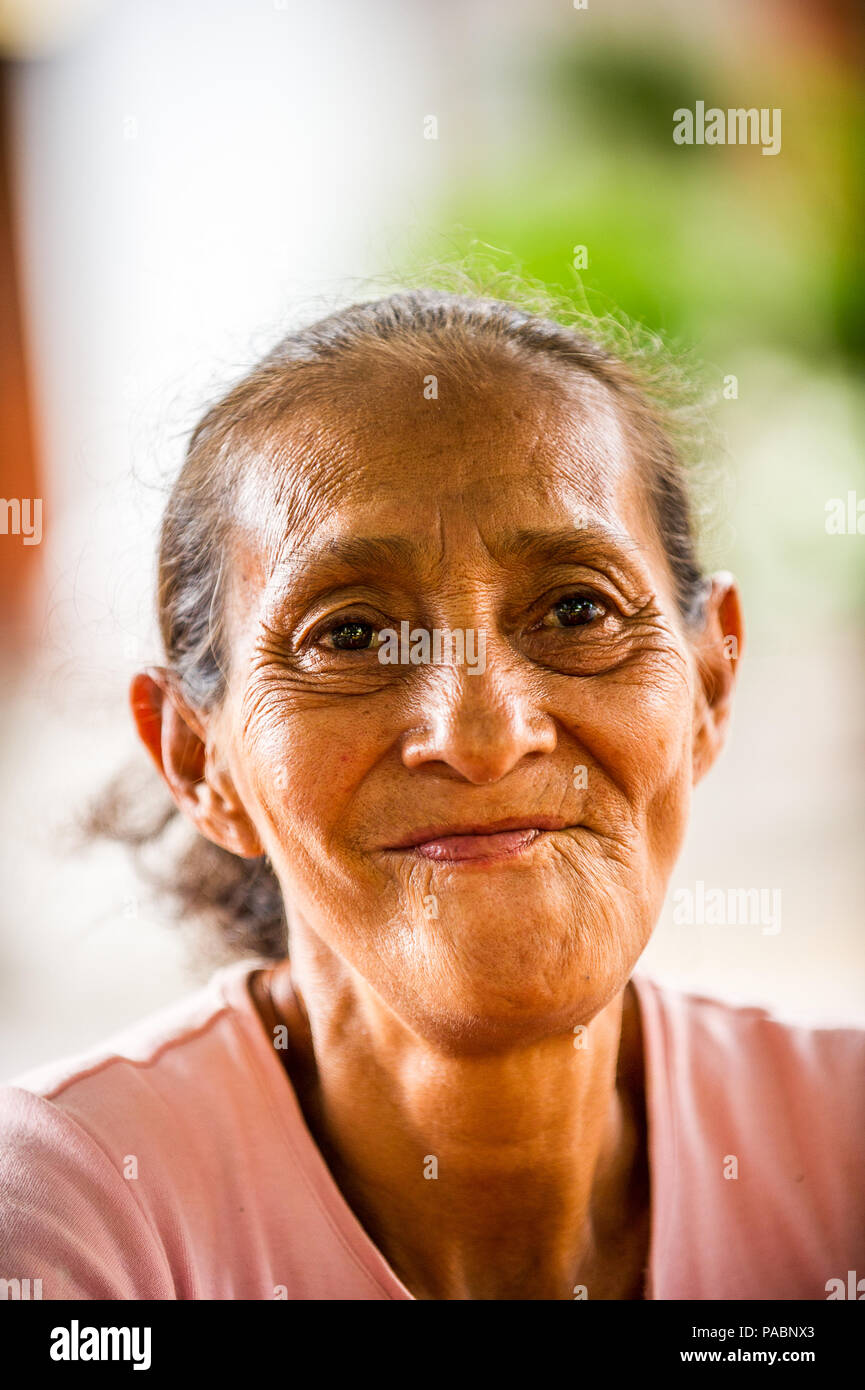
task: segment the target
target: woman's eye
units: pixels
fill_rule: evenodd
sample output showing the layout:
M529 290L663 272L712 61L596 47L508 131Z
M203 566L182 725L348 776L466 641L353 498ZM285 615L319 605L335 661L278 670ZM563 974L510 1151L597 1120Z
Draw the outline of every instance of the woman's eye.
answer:
M333 626L322 635L323 644L339 651L353 651L368 650L378 645L378 630L369 622L347 621Z
M588 596L576 594L567 596L556 603L549 611L555 621L543 625L552 626L573 627L584 626L605 615L605 607Z

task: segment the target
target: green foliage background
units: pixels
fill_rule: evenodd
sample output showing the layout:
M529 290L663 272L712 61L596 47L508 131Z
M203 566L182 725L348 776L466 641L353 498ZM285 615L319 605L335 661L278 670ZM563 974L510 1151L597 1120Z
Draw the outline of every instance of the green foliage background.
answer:
M865 123L864 88L853 72L804 46L747 63L740 73L717 61L707 46L684 45L671 34L659 34L655 51L619 35L588 43L577 25L573 41L496 54L472 87L473 108L453 111L439 139L455 140L454 124L471 132L448 168L434 232L416 252L456 260L479 243L496 249L503 260L597 312L617 311L697 353L718 389L727 373L737 376L739 396L720 405L718 424L727 444L716 491L718 506L706 559L738 570L753 620L764 640L785 639L804 619L848 623L865 609L865 536L827 537L824 513L828 500L854 489L865 498L862 368L865 357L865 274L861 196ZM766 106L782 110L782 149L775 157L756 146L678 146L672 141L673 112L701 100L709 107ZM586 245L589 264L577 274L573 269L574 246Z

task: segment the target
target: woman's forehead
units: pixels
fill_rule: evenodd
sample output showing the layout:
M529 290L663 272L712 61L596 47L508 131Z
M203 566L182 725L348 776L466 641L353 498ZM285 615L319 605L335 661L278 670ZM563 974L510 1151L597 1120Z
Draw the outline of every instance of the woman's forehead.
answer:
M280 608L288 594L298 598L357 580L421 587L484 579L541 565L585 563L619 574L632 594L643 594L666 582L664 559L642 484L618 416L605 399L534 390L449 402L430 412L423 403L384 393L297 421L280 436L278 456L264 461L263 480L251 493L244 523L236 537L235 594L243 613Z
M514 515L531 510L538 519L552 511L561 525L593 513L614 524L628 525L624 512L634 511L632 492L639 492L637 513L645 502L624 427L604 388L556 386L520 378L427 400L421 392L374 383L366 393L355 387L350 398L330 402L321 410L294 415L261 452L241 497L238 518L250 541L258 539L275 560L285 547L307 547L316 534L351 534L362 523L365 530L417 532L446 523L451 530L509 527Z

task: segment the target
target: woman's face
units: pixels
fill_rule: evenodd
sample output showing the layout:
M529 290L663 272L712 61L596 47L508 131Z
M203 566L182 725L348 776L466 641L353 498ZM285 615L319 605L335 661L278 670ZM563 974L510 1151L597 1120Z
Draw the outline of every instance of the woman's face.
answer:
M697 654L677 612L672 578L626 438L601 387L579 380L565 384L503 368L472 394L441 386L438 399L425 399L423 375L397 382L379 372L335 395L333 408L287 424L278 478L247 486L226 614L232 663L228 694L209 735L284 889L294 932L313 933L327 951L349 965L416 1031L453 1052L511 1046L586 1022L621 990L651 933L683 835L709 706ZM379 632L422 629L464 633L470 660L382 662Z

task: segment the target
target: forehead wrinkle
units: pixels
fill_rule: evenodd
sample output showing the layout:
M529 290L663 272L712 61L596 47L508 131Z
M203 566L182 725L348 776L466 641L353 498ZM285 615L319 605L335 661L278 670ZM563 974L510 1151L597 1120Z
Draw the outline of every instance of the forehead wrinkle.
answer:
M500 448L503 430L508 434L517 425L521 467L530 466L549 440L563 456L573 458L576 447L580 461L607 465L627 455L620 407L608 387L587 373L531 362L504 364L498 379L489 381L480 395L457 393L456 397L425 401L406 389L405 382L394 387L391 377L364 379L362 392L354 388L320 407L318 417L297 420L293 432L296 441L302 441L307 462L332 468L336 461L349 474L393 464L403 477L407 470L404 460L396 459L388 444L394 435L405 434L411 458L429 464L446 458L450 468L464 472L476 465L478 453Z
M234 509L234 524L247 546L260 552L264 566L269 571L285 561L287 551L308 544L319 524L323 513L327 514L343 502L350 501L353 492L366 488L363 465L333 453L325 460L317 457L306 448L307 442L290 437L271 451L259 450L240 475Z
M323 514L369 495L370 479L383 466L422 497L430 484L387 448L393 432L381 423L388 406L398 428L408 423L411 433L422 438L425 448L411 453L416 464L418 452L429 454L430 445L443 443L415 423L430 417L417 414L417 401L381 401L383 410L372 419L369 396L315 413L307 407L291 412L270 428L241 476L239 517L251 543L263 544L269 570L281 569L292 553L310 546ZM493 426L487 452L500 451L499 469L463 436L450 445L450 469L441 489L436 523L439 566L444 561L447 505L463 506L468 520L470 497L495 488L499 479L517 478L525 489L549 491L550 475L584 493L584 502L600 502L603 513L616 518L610 505L630 455L619 410L608 389L591 378L561 377L526 396L535 374L527 371L519 383L527 389L508 392L522 434L517 455L510 443L500 446ZM477 424L478 405L475 401L470 423ZM495 411L497 427L501 425L500 410Z
M596 410L591 421L584 419L570 420L552 434L553 449L548 451L547 460L555 471L572 483L588 484L608 493L612 485L620 480L633 460L622 423L616 411L606 407L606 403Z
M612 467L617 474L628 454L618 409L608 389L584 373L550 376L533 364L525 366L516 377L509 371L504 388L495 390L489 410L491 438L484 439L482 404L477 400L453 402L454 412L432 409L386 383L384 392L365 382L363 394L351 390L317 410L308 403L292 408L265 428L241 483L241 494L249 497L249 478L255 503L260 502L263 490L270 492L269 533L282 520L284 530L300 527L319 508L337 504L341 492L368 488L369 474L382 468L422 490L427 479L412 473L412 465L448 458L451 492L472 485L471 473L481 464L488 479L491 459L478 456L502 450L499 440L503 412L516 418L522 435L518 455L507 467L530 471L541 462L568 474L575 464L580 471L579 483L586 483L585 469L600 486L604 470ZM410 464L387 446L393 435L392 427L409 432ZM254 504L255 519L260 525L261 507ZM457 428L467 417L470 430Z

